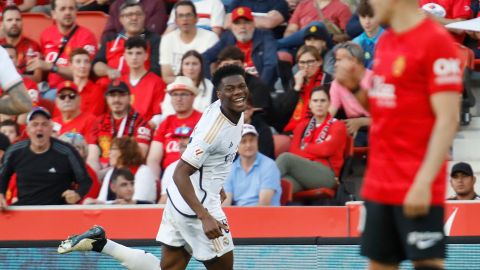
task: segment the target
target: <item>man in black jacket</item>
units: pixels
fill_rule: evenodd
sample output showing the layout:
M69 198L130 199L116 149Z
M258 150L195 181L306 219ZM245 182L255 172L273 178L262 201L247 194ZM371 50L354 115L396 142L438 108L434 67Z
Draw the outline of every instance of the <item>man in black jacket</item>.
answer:
M6 209L5 193L12 175L16 174L16 183L18 191L18 200L15 205L45 205L76 204L89 191L92 181L87 172L84 162L74 147L51 137L52 131L51 115L47 110L41 107L35 107L27 117L27 131L29 139L20 142L8 148L4 156L3 164L0 170L0 209ZM79 188L73 189L75 182Z

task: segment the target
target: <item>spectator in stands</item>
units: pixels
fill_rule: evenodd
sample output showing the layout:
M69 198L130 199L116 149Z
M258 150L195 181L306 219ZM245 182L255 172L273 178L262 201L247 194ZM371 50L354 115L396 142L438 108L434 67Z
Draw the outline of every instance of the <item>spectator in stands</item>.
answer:
M255 28L254 19L251 10L245 7L239 7L232 11L232 30L223 33L219 42L203 54L204 59L207 72L207 76L210 76L210 64L214 63L218 59L218 55L222 49L230 45L236 45L245 55L245 70L249 73L260 77L264 83L273 85L276 79L277 59L276 51L277 51L276 43L270 31Z
M7 135L2 132L1 131L1 127L4 127L2 126L0 126L0 160L2 160L5 153L5 152L12 143L11 143L10 139ZM1 125L1 122L0 124Z
M448 200L480 200L480 196L476 193L474 189L476 181L476 178L473 172L471 165L467 163L462 162L455 164L452 168L450 176L451 176L450 183L456 195L452 197L448 198Z
M279 206L281 193L282 191L280 181L280 172L273 160L258 152L258 133L253 125L244 124L242 133L242 137L238 150L239 156L232 165L232 169L225 182L224 186L227 197L222 206L236 205L234 206Z
M304 45L314 47L318 50L322 57L323 61L323 71L333 76L334 72L335 57L332 50L333 46L333 42L326 28L322 25L318 26L314 25L307 28L305 32L304 39Z
M115 195L110 185L113 174L117 169L126 169L135 175L135 182L134 187L135 191L133 195L133 200L143 200L152 202L156 201L156 182L157 177L152 172L149 167L144 165L144 159L137 143L133 138L127 137L113 139L109 153L110 165L112 166L106 174L102 183L100 193L97 199L103 201L115 200Z
M72 132L68 132L63 134L59 137L59 140L71 144L78 152L83 161L86 162L89 152L87 143L84 137L80 133ZM84 201L89 198L97 198L100 190L100 183L97 176L96 171L86 163L85 164L88 174L92 180L92 184L90 189L88 193L84 197L81 201L77 202L80 204Z
M88 51L91 57L95 55L97 48L97 41L93 33L88 29L82 26L76 25L76 16L77 10L75 0L52 0L52 14L55 24L45 29L41 35L41 41L42 55L46 58L43 60L39 57L34 57L27 62L27 70L31 70L40 69L44 72L48 72L48 87L50 91L43 94L45 98L54 100L55 90L63 80L72 78L72 72L69 60L69 55L73 49L81 47Z
M110 15L106 24L102 38L106 38L107 36L111 34L115 35L120 32L125 31L124 26L121 21L122 13L122 7L126 5L133 5L139 3L144 11L144 24L147 31L161 35L164 33L166 27L167 15L165 7L164 1L152 0L116 0L111 3L108 14ZM104 0L96 0L99 1L106 1Z
M174 82L168 85L167 92L170 97L171 106L173 107L175 114L169 115L160 125L156 131L150 149L147 160L147 164L152 170L156 176L160 176L160 172L165 169L168 165L179 159L180 155L178 143L179 139L172 136L178 129L189 128L193 129L201 117L201 113L193 108L193 104L195 99L198 94L198 90L190 78L183 76L177 76Z
M1 122L0 123L0 133L1 133L7 136L10 142L10 144L13 144L19 141L20 137L20 128L18 124L15 121L11 120L5 120Z
M141 115L130 106L131 100L130 89L126 83L119 81L113 81L109 86L105 94L109 112L104 114L98 119L96 127L98 131L98 145L101 151L100 160L103 166L108 164L109 154L113 138L126 136L129 137L134 137L138 144L144 157L147 155L149 146L151 139L151 130L148 124Z
M147 42L147 57L144 63L146 70L150 70L160 76L160 71L158 50L160 42L160 36L153 32L151 32L145 28L145 12L142 7L141 1L126 0L120 7L120 21L124 30L113 33L109 33L103 37L100 49L93 62L93 69L95 74L100 77L106 76L111 80L116 79L123 75L128 74L129 70L128 66L125 62L124 56L125 52L125 44L129 38L141 36Z
M249 123L255 126L259 133L259 148L261 153L269 157L273 158L274 147L273 143L272 132L269 125L275 121L272 121L282 114L281 109L278 112L274 107L270 94L270 89L271 87L264 83L256 76L246 73L245 79L249 89L248 108L244 116L245 123ZM228 46L219 53L217 62L219 68L228 65L236 65L244 68L244 54L240 49L234 46ZM216 95L214 92L212 99L214 101L218 100ZM283 99L279 103L283 105Z
M329 74L323 72L322 67L323 60L318 50L313 47L304 45L298 50L296 59L300 70L295 74L294 79L295 83L293 89L299 93L298 99L296 101L293 112L288 123L284 128L284 132L292 132L300 122L307 118L309 112L309 108L308 104L310 103L309 99L313 88L320 86L329 85L332 79Z
M346 128L342 121L338 121L328 113L328 109L330 101L328 91L322 87L317 87L311 91L309 102L309 106L313 116L309 119L305 119L295 128L293 138L289 152L284 153L277 158L276 162L283 178L289 181L293 184L293 192L324 187L328 188L332 188L336 186L336 176L338 176L343 163L343 155L346 144L347 137Z
M160 105L163 101L165 94L165 90L166 86L163 80L153 72L145 69L144 62L148 60L147 45L146 41L140 37L132 37L126 41L125 48L124 59L129 69L129 73L122 76L120 80L126 83L130 90L132 98L132 106L136 111L140 113L145 120L149 121L156 115L161 114L161 107Z
M82 48L78 48L73 50L70 56L70 60L73 78L73 82L77 85L79 94L81 99L80 108L81 112L88 112L96 116L99 116L106 112L106 108L104 94L105 88L95 83L89 79L92 67L92 61L87 50Z
M471 19L472 17L471 0L458 0L454 1L434 0L420 0L419 5L425 12L425 14L432 18L441 24L446 25L455 22ZM452 33L458 43L463 43L465 36L465 31L451 30Z
M356 91L355 87L340 79L335 79L332 83L330 89L330 95L331 99L330 103L329 112L332 116L336 115L339 109L343 109L347 119L344 121L350 134L355 137L355 146L367 146L368 128L371 123L370 113L361 105L353 93ZM373 81L373 72L364 66L364 53L362 49L358 44L351 42L347 42L336 45L334 49L336 60L336 66L342 65L348 67L348 69L336 69L339 73L348 70L350 77L353 74L360 76L362 85L372 85ZM346 78L341 74L336 74L336 78Z
M285 29L283 25L290 17L289 8L287 2L284 0L257 0L253 1L249 0L234 0L231 4L227 10L227 14L225 18L225 28L230 29L232 21L231 20L231 13L235 8L243 6L251 9L253 13L254 17L254 23L256 28L272 30L275 38L281 38Z
M299 3L290 19L284 34L284 38L278 41L278 48L294 48L302 45L305 30L310 26L314 25L319 26L323 24L333 36L333 40L336 42L341 42L347 40L349 36L344 33L347 24L351 16L351 12L348 6L340 0L305 0Z
M78 9L80 11L100 11L105 13L108 14L110 4L110 0L76 0Z
M11 177L15 172L17 176L18 196L17 205L42 205L75 204L86 194L90 188L92 181L89 177L84 164L78 153L72 146L51 137L52 131L52 126L50 113L42 107L36 107L30 113L27 118L27 131L29 139L20 142L9 148L6 153L0 173L0 208L4 209L6 205L4 196L8 186ZM74 190L70 187L73 180L79 186Z
M70 81L63 81L58 87L58 91L55 102L56 106L60 110L60 115L52 119L53 125L53 131L57 137L69 132L76 132L83 136L88 144L90 155L87 160L87 163L96 170L100 169L98 148L96 144L98 134L95 125L97 120L95 116L88 112L81 111L80 107L81 99L78 88L74 82Z
M110 189L114 195L114 200L103 201L96 199L86 199L83 204L119 204L123 205L132 204L153 204L149 201L137 200L133 199L135 191L135 177L129 169L120 168L113 171L110 183Z
M188 1L178 1L177 4L181 2L192 2L195 7L196 13L198 13L198 19L196 22L197 27L212 31L218 35L219 37L222 32L224 24L225 10L223 4L220 0L198 0L192 1L186 0ZM168 26L164 34L166 34L176 29L176 27L179 27L178 22L179 22L176 18L175 6L170 15L168 22Z
M211 103L213 93L214 94L212 82L209 79L205 78L205 67L203 63L203 59L200 53L195 50L191 50L186 52L183 56L181 62L181 67L178 76L185 76L191 79L194 85L198 90L193 104L193 108L198 111L203 112ZM175 112L172 106L171 99L170 95L166 95L164 100L162 104L162 116L165 117L174 113Z
M374 53L375 47L378 41L384 30L379 24L374 17L373 9L372 8L367 0L361 0L360 4L357 10L360 20L364 32L359 36L352 40L361 46L364 52L364 64L367 68L372 69L373 65Z
M158 202L160 204L166 204L168 198L167 191L168 186L173 180L173 175L176 167L178 163L179 159L167 166L163 173L161 181L161 196ZM187 147L189 140L191 134L193 130L193 128L186 126L182 126L181 128L176 128L172 136L178 140L178 147L179 155L181 156Z
M7 44L12 46L16 49L17 59L17 63L16 65L18 70L22 75L26 75L30 78L37 82L41 81L42 72L40 69L27 71L26 68L28 59L35 56L40 55L41 48L39 44L31 39L22 35L23 21L20 9L14 5L4 7L2 14L2 30L5 36L4 38L0 39L0 44Z
M181 70L181 60L186 52L191 50L195 50L201 54L218 42L218 36L212 32L201 28L197 28L196 25L199 19L195 6L191 1L180 1L175 4L173 11L175 15L175 23L177 27L176 29L164 35L160 47L160 63L162 71L162 77L167 83L171 83L180 72Z

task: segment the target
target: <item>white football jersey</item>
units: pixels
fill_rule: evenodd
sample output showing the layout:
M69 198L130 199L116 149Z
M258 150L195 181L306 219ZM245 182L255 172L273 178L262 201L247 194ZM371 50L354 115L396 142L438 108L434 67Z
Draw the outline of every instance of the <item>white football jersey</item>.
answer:
M241 138L241 134L244 121L243 112L237 124L233 123L221 112L219 99L208 107L197 124L190 138L190 141L181 159L199 170L190 177L198 199L213 216L221 216L223 212L221 208L220 191L231 169L231 165L236 155ZM167 187L167 193L170 201L176 210L185 216L196 217L193 211L184 200L174 182Z
M0 46L0 70L1 68L0 77L0 87L5 91L9 90L11 87L23 81L22 78L17 71L14 65L7 52L4 48Z

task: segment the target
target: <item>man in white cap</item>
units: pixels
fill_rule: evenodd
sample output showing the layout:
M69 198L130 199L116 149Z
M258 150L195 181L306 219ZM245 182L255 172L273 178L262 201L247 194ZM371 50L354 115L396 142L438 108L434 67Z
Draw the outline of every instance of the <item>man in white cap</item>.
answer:
M179 138L174 136L176 129L188 127L193 129L199 120L202 114L193 108L194 99L198 92L198 90L191 79L185 76L177 76L174 82L168 85L167 89L167 93L171 105L175 113L166 117L166 118L159 126L155 132L154 136L147 159L147 164L152 170L156 176L160 177L160 172L166 168L166 167L180 158L179 146L178 145Z
M280 179L281 179L280 172L273 160L258 152L258 133L254 126L248 124L244 124L242 134L242 138L239 147L238 152L240 156L232 165L232 169L225 183L224 187L227 197L222 206L234 205L239 206L264 206L269 205L276 206L280 205L281 188Z

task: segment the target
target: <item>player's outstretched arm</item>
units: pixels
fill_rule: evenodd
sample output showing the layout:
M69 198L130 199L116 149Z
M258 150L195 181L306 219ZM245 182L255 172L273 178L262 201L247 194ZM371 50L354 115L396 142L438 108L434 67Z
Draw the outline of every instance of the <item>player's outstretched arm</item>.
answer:
M8 94L0 100L0 114L16 115L29 112L32 107L32 102L27 92L23 82L19 82L19 83L13 86L5 92Z
M431 96L430 100L436 119L430 138L426 154L422 164L405 199L404 206L404 212L406 216L411 218L428 214L432 196L431 191L431 185L446 158L454 137L458 128L459 118L460 101L459 92L451 92L443 92L437 93Z
M198 170L197 169L183 160L180 159L176 168L174 172L173 178L175 183L176 184L181 195L185 201L196 214L198 218L202 221L203 227L205 233L209 239L214 239L219 237L223 235L220 229L224 226L220 222L213 218L203 206L196 196L193 186L189 177Z

